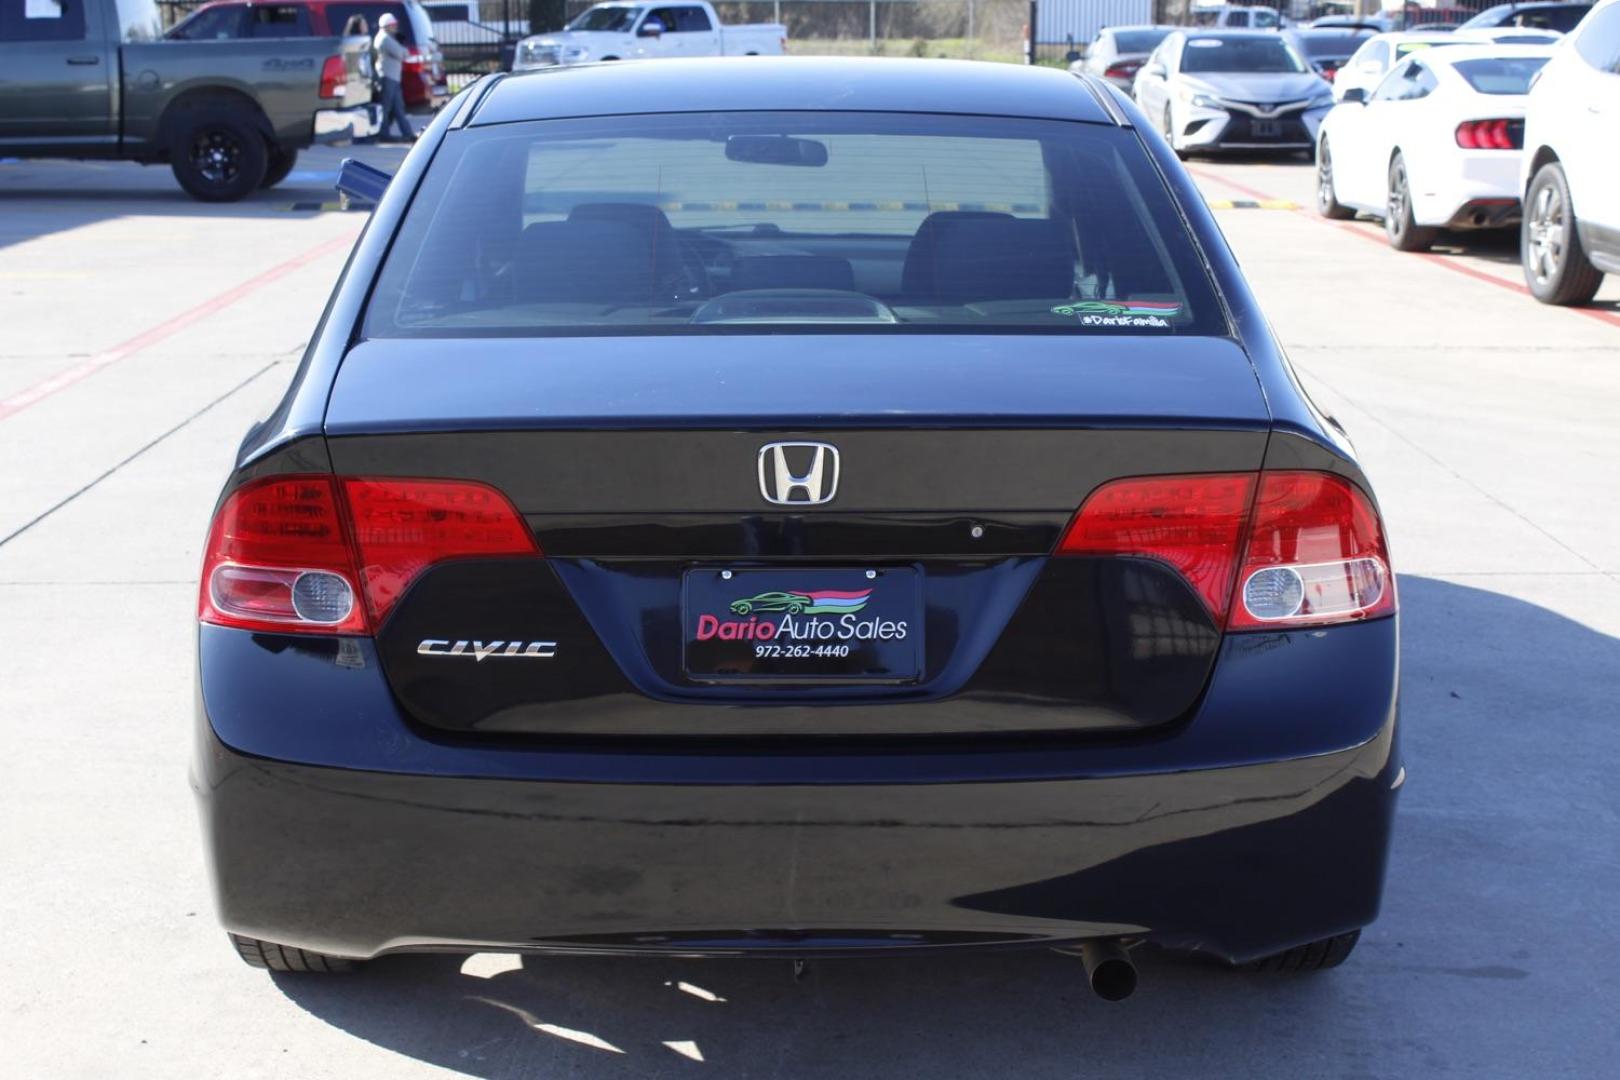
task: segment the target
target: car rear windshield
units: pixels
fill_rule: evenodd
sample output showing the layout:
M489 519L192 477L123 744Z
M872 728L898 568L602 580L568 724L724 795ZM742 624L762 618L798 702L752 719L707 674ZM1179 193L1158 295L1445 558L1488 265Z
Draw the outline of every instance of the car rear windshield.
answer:
M1346 58L1353 54L1367 38L1368 34L1335 34L1301 35L1297 40L1297 45L1306 56L1312 59L1321 58Z
M617 117L508 124L454 131L436 156L382 267L364 325L367 337L757 332L1023 332L1223 335L1227 326L1201 258L1169 193L1134 132L1109 125L1039 120L883 113L746 112Z
M1180 69L1186 73L1298 73L1306 70L1305 65L1281 37L1274 34L1253 34L1240 36L1223 36L1203 35L1191 38L1186 43Z
M1169 32L1168 29L1118 31L1114 35L1117 52L1121 54L1144 54L1152 52Z
M1514 57L1465 60L1456 62L1453 66L1475 90L1483 94L1500 95L1527 95L1533 76L1548 62L1546 57Z

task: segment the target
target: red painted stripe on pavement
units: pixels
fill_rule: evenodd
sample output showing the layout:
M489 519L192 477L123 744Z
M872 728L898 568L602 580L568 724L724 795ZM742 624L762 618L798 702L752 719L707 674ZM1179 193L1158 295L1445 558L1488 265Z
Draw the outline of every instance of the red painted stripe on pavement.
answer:
M111 348L16 393L0 400L0 420L4 420L108 367L167 339L200 321L232 305L262 288L325 256L352 246L356 237L351 235L327 241L268 270Z
M1532 295L1526 286L1471 267L1452 258L1425 252L1413 253L1434 264L1468 277L1500 287L1524 296ZM1188 172L1196 178L1221 184L1255 199L1270 200L1276 197L1213 173L1188 167ZM1294 211L1319 224L1330 225L1356 236L1385 246L1382 238L1345 222L1330 221L1302 208ZM1610 326L1620 327L1620 315L1596 308L1568 307L1568 311L1589 317Z

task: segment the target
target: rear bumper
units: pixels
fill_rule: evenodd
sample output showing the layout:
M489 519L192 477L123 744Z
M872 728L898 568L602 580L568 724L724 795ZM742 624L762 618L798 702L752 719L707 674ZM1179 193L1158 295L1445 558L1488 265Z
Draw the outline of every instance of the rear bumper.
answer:
M901 951L938 946L1039 945L1096 936L1132 936L1241 961L1370 923L1377 913L1398 783L1393 620L1305 635L1267 635L1230 642L1198 716L1174 732L1113 744L806 751L623 750L430 740L396 714L366 641L300 653L278 639L205 627L195 780L221 919L229 930L344 956L430 948L704 953ZM1388 678L1344 679L1342 664L1386 659ZM258 689L260 675L281 687L267 696Z
M1423 174L1414 169L1413 213L1418 223L1453 228L1489 228L1510 225L1519 220L1518 153L1506 151L1457 149L1448 151L1434 160ZM1483 221L1475 222L1476 213L1485 216Z
M322 110L316 113L314 119L314 142L318 144L338 144L375 136L380 129L380 110L374 103L340 109Z

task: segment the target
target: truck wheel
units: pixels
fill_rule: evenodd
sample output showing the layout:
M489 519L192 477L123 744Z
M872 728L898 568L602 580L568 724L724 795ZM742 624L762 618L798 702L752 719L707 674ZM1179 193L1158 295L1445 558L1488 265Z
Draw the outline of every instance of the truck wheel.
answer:
M278 972L317 973L343 973L352 971L357 965L357 961L282 945L235 934L228 934L240 958L251 967Z
M269 148L255 125L238 111L218 106L209 106L187 111L179 120L171 147L171 167L178 182L192 197L209 202L238 201L258 189L267 175Z
M1339 966L1349 957L1359 939L1360 931L1356 930L1290 949L1273 956L1267 957L1248 965L1248 970L1258 972L1305 972L1326 970Z
M1539 169L1531 181L1525 202L1521 234L1521 257L1527 285L1535 298L1544 303L1562 305L1587 303L1596 295L1604 276L1586 257L1577 228L1566 177L1558 162L1551 162Z
M295 166L298 158L298 150L271 146L268 153L268 164L266 174L260 185L264 189L271 188L285 180Z

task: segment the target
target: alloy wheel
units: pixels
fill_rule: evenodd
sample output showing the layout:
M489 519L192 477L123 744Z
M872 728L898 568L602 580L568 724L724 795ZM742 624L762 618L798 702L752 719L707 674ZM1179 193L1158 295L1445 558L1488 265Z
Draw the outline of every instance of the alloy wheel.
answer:
M1320 149L1317 166L1317 193L1318 207L1324 214L1335 205L1336 199L1333 186L1331 158L1329 148L1324 140Z
M1556 277L1564 258L1566 224L1563 200L1556 184L1546 183L1536 192L1526 222L1531 271L1538 283L1544 283Z
M1386 223L1392 234L1399 236L1405 227L1405 218L1409 200L1408 179L1403 159L1397 157L1391 166Z

